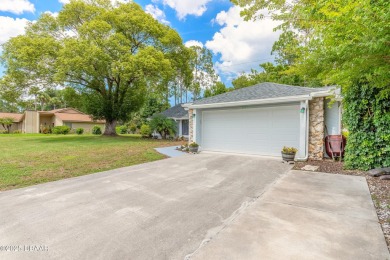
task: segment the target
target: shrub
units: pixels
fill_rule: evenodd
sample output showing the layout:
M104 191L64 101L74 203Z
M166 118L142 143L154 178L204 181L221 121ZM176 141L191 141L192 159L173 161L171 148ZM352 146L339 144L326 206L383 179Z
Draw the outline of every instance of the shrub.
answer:
M76 134L81 135L84 133L84 129L82 128L77 128L76 130Z
M383 93L383 88L380 88L359 82L348 87L344 94L344 108L343 119L349 132L346 148L345 157L345 167L351 169L359 169L366 170L378 167L390 167L390 98Z
M153 116L150 122L150 126L152 130L157 132L160 134L163 139L165 139L169 136L173 136L176 134L177 130L177 126L176 122L172 119L168 118L165 116L161 114L156 114L158 115Z
M48 134L52 133L52 129L49 127L47 127L45 126L41 128L41 133L44 134Z
M13 134L21 134L23 132L20 130L15 130L14 129Z
M101 135L102 133L101 127L97 125L95 125L92 129L92 134L97 135Z
M56 126L52 128L52 133L55 134L63 134L65 135L69 133L70 132L70 128L68 126L64 125L65 126Z
M117 132L119 132L121 134L127 134L128 133L128 129L126 125L121 125L123 126L119 126Z
M199 144L195 143L197 142L193 142L189 144L189 148L190 147L194 148L199 147Z
M0 118L0 123L3 127L3 128L7 130L8 133L10 133L11 127L13 123L13 118L6 117L4 118Z
M0 130L0 134L8 134L10 133L6 130Z
M284 146L282 150L282 153L295 154L298 150L296 148L292 147L288 147Z
M129 127L130 131L132 134L136 133L137 129L137 125L133 123L131 123Z
M150 137L152 132L150 126L145 124L141 126L140 132L142 136L143 137L148 138Z

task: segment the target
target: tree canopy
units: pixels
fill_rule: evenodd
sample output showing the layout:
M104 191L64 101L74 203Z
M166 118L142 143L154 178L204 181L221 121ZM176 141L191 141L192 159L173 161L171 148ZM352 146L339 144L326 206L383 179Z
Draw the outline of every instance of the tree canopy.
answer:
M300 76L304 83L319 81L319 84L341 86L343 95L344 113L343 122L350 132L346 148L345 167L366 169L377 167L390 167L390 54L390 2L386 0L371 1L367 0L356 1L352 0L297 1L277 0L233 0L231 1L243 7L242 15L247 19L262 19L266 17L258 11L267 9L272 19L282 22L277 28L282 32L278 40L273 47L273 51L277 56L277 63L288 67L286 74Z
M321 80L323 84L337 84L343 87L347 87L351 85L357 80L364 78L364 82L380 87L388 94L389 90L390 66L389 45L390 39L390 2L386 0L371 1L367 0L357 1L353 0L299 1L273 0L269 1L261 0L232 0L232 2L243 7L242 15L247 19L261 19L265 17L258 11L268 9L271 18L282 22L276 29L282 30L281 38L274 44L273 51L277 55L279 63L291 65L290 72L300 75L306 80L311 79Z
M303 86L319 86L322 84L317 81L308 83L308 82L304 83L303 77L294 73L289 73L290 66L286 64L279 64L275 65L268 62L259 65L262 71L252 69L250 73L244 74L241 75L232 81L234 88L237 89L255 85L256 84L264 82L271 82L290 85Z
M10 39L3 47L2 61L6 68L5 75L1 81L2 88L18 95L28 94L33 87L45 88L54 87L58 85L67 85L77 90L85 96L86 110L97 119L106 119L106 135L115 135L115 125L118 120L127 120L132 112L137 111L143 104L146 91L157 91L168 93L167 84L181 67L178 59L185 48L178 33L169 27L160 23L150 15L145 13L139 5L134 3L112 5L110 0L71 0L59 13L58 17L54 17L49 14L44 14L34 23L29 24L25 34Z

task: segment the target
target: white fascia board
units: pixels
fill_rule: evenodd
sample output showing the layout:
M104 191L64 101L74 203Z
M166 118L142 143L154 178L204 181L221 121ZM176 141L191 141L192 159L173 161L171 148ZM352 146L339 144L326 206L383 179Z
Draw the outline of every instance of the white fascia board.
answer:
M189 109L192 104L193 103L186 103L181 105L187 112Z
M313 98L309 95L300 95L298 96L283 97L277 98L262 99L254 100L239 101L233 102L216 103L206 104L192 104L188 107L194 109L199 108L210 108L231 107L241 106L258 105L264 104L281 103L292 102L299 101L310 100Z

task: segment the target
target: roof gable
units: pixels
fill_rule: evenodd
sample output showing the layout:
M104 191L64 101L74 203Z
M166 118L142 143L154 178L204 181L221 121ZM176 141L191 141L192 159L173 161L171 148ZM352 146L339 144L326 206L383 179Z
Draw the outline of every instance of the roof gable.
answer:
M84 114L84 115L86 114L73 108L63 108L61 109L56 109L48 111L48 112L57 113L61 113L76 114Z
M188 111L185 110L182 106L182 104L178 104L166 110L161 113L162 114L167 117L169 118L180 119L188 119Z

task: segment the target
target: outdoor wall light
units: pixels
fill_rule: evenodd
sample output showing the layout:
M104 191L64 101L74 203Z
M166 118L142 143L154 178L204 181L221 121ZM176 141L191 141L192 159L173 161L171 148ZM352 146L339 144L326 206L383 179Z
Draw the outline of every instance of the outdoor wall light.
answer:
M303 107L300 109L300 113L305 113L305 107Z

